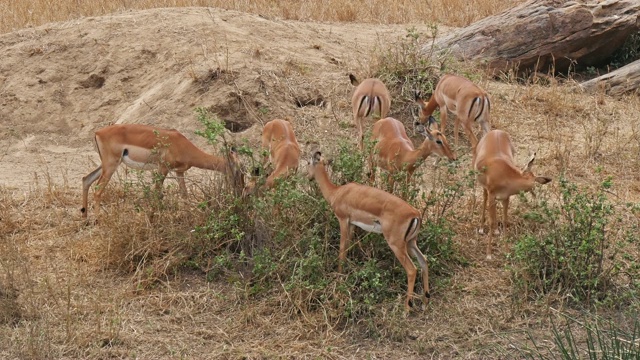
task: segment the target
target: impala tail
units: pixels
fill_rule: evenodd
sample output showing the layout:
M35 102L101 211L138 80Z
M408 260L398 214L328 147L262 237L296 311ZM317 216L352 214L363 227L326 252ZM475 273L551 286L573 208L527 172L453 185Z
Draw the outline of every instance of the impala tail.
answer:
M473 118L475 123L479 123L481 127L484 134L488 133L491 129L490 128L490 121L489 117L490 109L490 101L488 96L479 96L474 98L469 109L468 117L469 119Z
M420 229L421 222L421 218L415 217L410 221L409 225L405 234L405 241L416 238Z

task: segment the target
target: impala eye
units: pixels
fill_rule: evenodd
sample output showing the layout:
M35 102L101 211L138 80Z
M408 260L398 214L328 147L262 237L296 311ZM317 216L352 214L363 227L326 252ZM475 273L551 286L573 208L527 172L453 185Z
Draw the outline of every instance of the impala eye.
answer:
M443 144L441 140L436 140L436 144L441 145Z

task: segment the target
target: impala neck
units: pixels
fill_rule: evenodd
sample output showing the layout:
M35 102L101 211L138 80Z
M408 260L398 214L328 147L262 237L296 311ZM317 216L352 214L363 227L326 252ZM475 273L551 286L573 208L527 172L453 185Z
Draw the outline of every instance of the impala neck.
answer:
M198 149L199 153L195 156L190 159L191 163L191 166L203 169L214 170L221 172L226 172L228 168L227 166L227 162L224 156L218 156L206 153Z
M428 117L432 115L437 107L438 107L438 104L435 98L435 93L434 93L426 104L427 105L422 108L422 117L421 121L423 124L428 122Z
M328 201L332 196L338 187L330 181L329 176L324 166L322 163L318 163L313 170L313 176L318 184L322 193L324 198Z
M402 160L402 164L408 164L408 168L413 168L416 162L420 159L424 159L430 155L433 151L433 145L431 141L425 140L417 149L410 151L406 152Z

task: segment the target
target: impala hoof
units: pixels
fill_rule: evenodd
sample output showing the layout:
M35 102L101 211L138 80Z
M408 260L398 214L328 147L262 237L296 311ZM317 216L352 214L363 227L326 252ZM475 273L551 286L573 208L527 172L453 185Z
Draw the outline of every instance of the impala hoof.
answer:
M479 228L478 229L477 228L478 234L483 235L485 235L484 229L483 228Z

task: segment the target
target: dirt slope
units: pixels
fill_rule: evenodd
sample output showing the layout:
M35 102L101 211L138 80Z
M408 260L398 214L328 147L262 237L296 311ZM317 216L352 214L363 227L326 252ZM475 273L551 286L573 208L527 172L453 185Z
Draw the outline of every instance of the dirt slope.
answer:
M204 145L192 132L199 127L194 114L194 107L205 107L215 111L225 120L232 131L243 130L255 123L267 121L275 117L290 116L318 131L334 118L336 108L345 110L351 86L346 79L347 71L363 72L357 68L366 62L372 48L381 41L402 35L407 26L309 24L266 19L258 16L210 8L180 8L139 11L53 24L0 36L0 158L3 168L12 172L0 171L0 185L23 187L34 177L34 171L49 171L55 183L63 179L74 181L92 168L87 158L98 160L93 151L92 134L96 129L112 123L141 123L177 128L199 144ZM314 134L301 133L302 140L312 140ZM255 133L250 130L242 136L253 140Z

